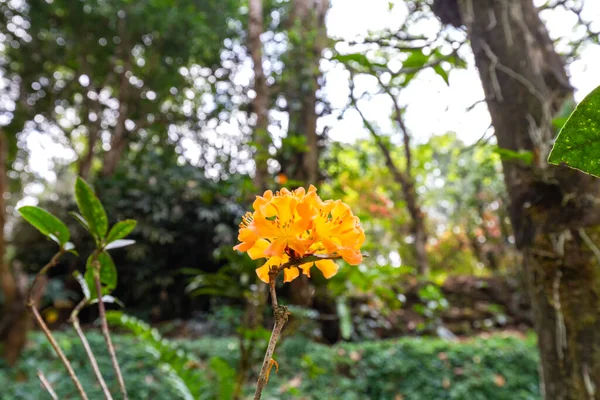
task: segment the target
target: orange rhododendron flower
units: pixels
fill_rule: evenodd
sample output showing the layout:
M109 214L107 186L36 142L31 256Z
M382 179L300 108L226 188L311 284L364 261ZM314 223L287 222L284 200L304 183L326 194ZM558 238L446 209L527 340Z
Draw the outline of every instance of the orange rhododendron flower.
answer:
M361 246L366 238L358 217L354 216L348 205L338 200L330 200L324 201L317 195L315 187L311 185L307 192L303 187L292 191L284 189L274 194L270 190L257 197L253 204L254 212L244 214L237 239L241 242L233 248L246 253L253 259L266 258L266 263L256 270L259 278L265 282L269 283L269 272L280 267L284 264L299 262L284 269L284 281L288 283L300 275L300 271L310 277L310 269L314 264L327 279L336 274L339 266L331 259L322 259L301 264L299 260L309 256L319 256L343 259L351 265L357 265L362 261Z

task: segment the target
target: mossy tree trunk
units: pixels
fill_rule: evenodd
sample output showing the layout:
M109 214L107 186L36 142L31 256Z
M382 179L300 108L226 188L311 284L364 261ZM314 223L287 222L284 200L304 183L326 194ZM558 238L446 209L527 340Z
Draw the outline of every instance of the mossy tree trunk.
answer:
M600 180L568 168L550 166L545 162L556 133L551 124L553 116L572 93L564 67L531 0L460 0L458 4L461 20L467 28L499 147L518 152L531 152L534 161L529 164L515 160L502 160L506 186L511 201L510 212L516 243L523 256L523 266L528 278L541 359L541 386L546 400L579 400L600 399L600 251L595 244L600 239L598 194L600 187Z

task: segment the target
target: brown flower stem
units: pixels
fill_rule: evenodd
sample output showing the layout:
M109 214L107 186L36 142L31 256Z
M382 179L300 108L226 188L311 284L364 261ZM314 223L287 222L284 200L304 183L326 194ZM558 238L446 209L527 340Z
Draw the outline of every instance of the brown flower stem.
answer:
M275 290L275 279L278 271L276 270L269 274L269 284L271 295L272 305L274 313L275 322L269 343L267 348L262 366L257 383L254 400L260 400L264 388L267 382L268 377L268 373L271 367L271 361L275 348L283 327L287 321L289 313L287 307L278 305Z
M71 323L80 339L85 350L97 380L104 394L105 400L113 400L112 396L108 388L97 363L95 356L80 325L78 315L82 308L88 304L88 300L84 298L75 308L71 314L70 319Z
M57 264L64 251L62 250L53 256L49 263L44 266L36 275L29 291L27 306L37 323L38 324L66 369L71 379L75 385L82 399L87 400L89 399L69 361L66 357L56 340L47 326L38 309L33 298L34 289L40 277L46 274L46 272Z
M274 311L274 313L278 306L278 304L277 297L275 287L275 277L270 276L269 283L269 288L271 297L272 307Z
M105 307L102 298L102 292L100 280L100 266L98 261L94 260L94 278L98 301L98 308L100 316L102 331L115 372L120 388L124 400L128 400L127 392L114 347L111 338L106 316Z
M42 386L49 394L52 398L54 400L58 400L58 396L57 395L53 389L50 383L45 376L41 370L38 370L38 376Z
M269 273L269 287L271 296L271 300L275 321L273 329L265 355L257 383L254 400L260 400L264 388L267 382L269 371L272 366L272 358L275 348L283 327L288 319L289 313L287 307L278 305L277 297L275 287L276 278L279 273L287 268L298 266L307 263L323 260L332 260L342 258L338 255L325 255L315 254L293 259L277 267L273 267Z

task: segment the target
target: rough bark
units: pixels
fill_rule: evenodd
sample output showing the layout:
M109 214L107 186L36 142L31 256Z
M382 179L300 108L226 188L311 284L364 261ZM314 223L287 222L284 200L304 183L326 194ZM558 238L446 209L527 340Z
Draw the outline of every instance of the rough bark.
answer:
M268 131L269 118L268 114L269 94L266 78L263 67L262 54L262 44L260 36L263 32L263 17L262 0L249 0L249 9L248 44L253 62L254 82L254 88L255 96L252 103L254 111L256 115L256 123L254 127L253 138L256 145L256 149L254 159L256 167L254 183L259 192L265 191L267 187L268 173L267 161L269 157L268 148L270 142Z
M548 166L545 161L555 135L551 123L552 117L564 100L573 96L563 65L531 0L461 0L460 5L461 20L467 27L499 147L515 151L531 151L535 161L530 165L512 160L503 160L505 181L510 200L510 215L517 245L522 253L532 304L542 363L541 374L542 390L546 399L600 399L600 279L600 252L594 243L598 240L598 204L599 180L569 168Z
M290 32L290 47L287 57L286 68L290 73L291 79L287 84L286 99L288 104L289 120L288 136L296 135L304 137L305 148L296 151L292 160L286 161L285 172L293 179L307 184L316 184L319 179L319 152L317 128L317 92L320 87L319 80L322 74L319 69L321 54L327 42L327 35L324 21L329 7L329 0L292 0L288 28Z

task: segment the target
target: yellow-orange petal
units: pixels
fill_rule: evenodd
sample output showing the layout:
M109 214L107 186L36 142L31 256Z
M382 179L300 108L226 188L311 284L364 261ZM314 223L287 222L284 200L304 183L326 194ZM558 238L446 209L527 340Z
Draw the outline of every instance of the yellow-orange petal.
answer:
M254 242L243 242L245 243L240 243L237 245L233 247L233 249L241 252L245 252L254 246Z
M269 277L270 267L271 265L268 260L267 262L260 267L256 269L257 276L258 276L260 280L266 283L269 283Z
M253 203L253 209L257 211L272 198L272 190L271 192L270 190L265 192L263 196L256 196L256 198L254 202Z
M308 277L310 277L310 270L314 264L314 263L310 262L312 263L306 263L302 264L299 266L302 271L302 273Z
M340 248L340 245L333 240L330 239L326 237L321 237L321 242L323 245L328 254L332 254L337 253Z
M284 269L284 282L290 282L297 278L298 277L300 273L297 267L292 267Z
M247 228L242 228L239 230L238 237L239 242L243 242L256 241L257 237L256 233L251 229Z
M357 265L361 263L363 259L363 257L359 250L351 250L345 249L339 252L342 257L348 264L353 265Z
M295 196L301 198L305 196L306 192L304 188L302 187L300 187L296 189L291 193Z
M295 239L289 239L291 240L287 240L287 246L295 251L300 256L304 256L312 243L313 242L309 240Z
M254 226L254 230L258 237L268 238L275 237L280 235L280 231L277 227L276 223L264 217L258 216L253 221Z
M328 279L335 275L338 271L339 270L339 266L332 260L320 260L315 262L316 267L322 272L324 277Z
M270 244L267 240L263 239L258 239L251 248L247 250L247 252L251 259L255 260L260 258L264 258L268 256L265 253Z
M275 239L269 246L265 251L264 254L268 257L280 257L284 255L285 248L287 245L287 241L285 240L279 239Z

